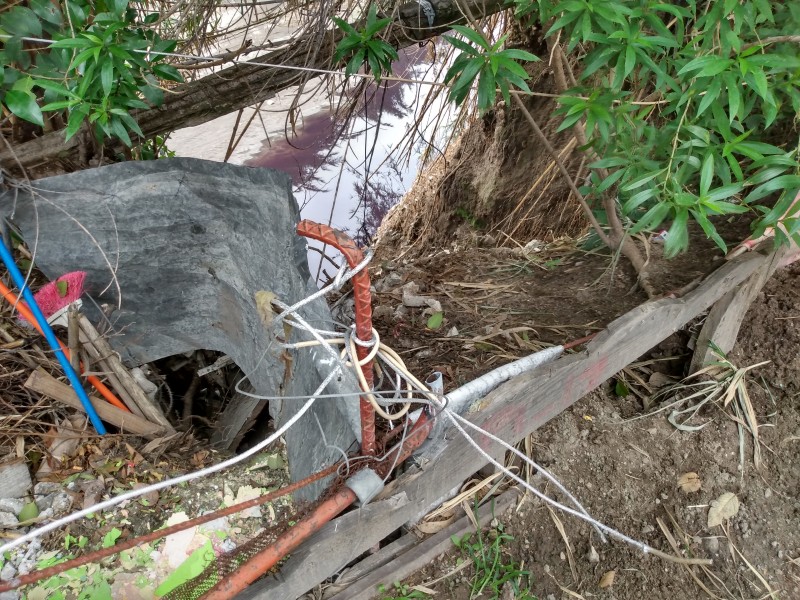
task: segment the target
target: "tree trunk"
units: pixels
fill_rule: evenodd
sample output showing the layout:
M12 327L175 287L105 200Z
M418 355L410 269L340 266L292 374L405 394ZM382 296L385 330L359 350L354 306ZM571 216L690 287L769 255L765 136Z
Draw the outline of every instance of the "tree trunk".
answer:
M251 61L275 66L236 65L178 87L174 93L167 94L161 107L133 112L146 138L202 123L270 98L280 91L313 78L315 74L286 67L329 68L336 45L342 36L339 28L320 31L311 31L295 39L290 46L256 58ZM462 0L467 5L462 12L455 0L430 0L436 16L431 26L418 2L409 2L401 5L388 37L389 42L400 48L437 36L447 31L451 25L465 21L464 12L478 18L499 12L504 6L503 0ZM9 169L35 166L56 158L78 161L80 136L76 135L66 142L63 131L55 131L11 149L0 146L0 164Z

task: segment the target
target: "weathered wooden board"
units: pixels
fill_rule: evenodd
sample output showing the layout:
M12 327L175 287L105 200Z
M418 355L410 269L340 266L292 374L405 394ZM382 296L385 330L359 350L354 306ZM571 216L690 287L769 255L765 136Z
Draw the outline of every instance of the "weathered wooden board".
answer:
M378 595L378 588L381 584L390 590L392 582L401 581L414 572L429 564L436 558L453 547L451 536L455 535L460 537L475 529L469 517L464 516L441 531L419 542L396 560L377 568L342 591L333 596L328 600L371 600ZM478 511L477 519L480 526L484 527L495 517L501 518L504 513L514 505L519 496L519 491L513 487L491 503L484 504Z
M754 254L727 263L713 273L691 293L681 298L655 300L640 306L614 321L590 343L585 352L569 356L512 379L485 397L481 403L482 410L470 418L474 423L512 444L543 425L704 311L745 280L765 262L765 255ZM284 598L293 600L301 593L312 588L377 542L389 532L426 513L432 503L483 466L487 462L464 438L451 434L447 436L453 440L441 451L423 456L419 471L401 476L391 487L392 494L405 493L409 503L399 510L363 516L344 536L339 522L353 524L352 513L334 521L315 540L312 546L337 549L328 556L317 554L313 570L283 571L284 585L262 594L241 595L240 598ZM479 434L476 439L481 448L491 455L499 451L498 444ZM299 551L308 553L312 545L309 541Z
M741 325L748 310L753 301L788 253L788 247L782 246L771 254L749 278L723 296L710 310L698 337L690 367L690 372L695 372L717 359L709 345L711 341L725 354L731 351L736 342Z
M92 404L103 421L117 427L124 433L139 435L150 438L162 435L167 431L163 426L152 423L141 417L132 413L128 413L106 402L95 397L89 397ZM83 405L72 388L50 376L47 372L39 368L31 373L24 387L50 397L77 410L84 411Z

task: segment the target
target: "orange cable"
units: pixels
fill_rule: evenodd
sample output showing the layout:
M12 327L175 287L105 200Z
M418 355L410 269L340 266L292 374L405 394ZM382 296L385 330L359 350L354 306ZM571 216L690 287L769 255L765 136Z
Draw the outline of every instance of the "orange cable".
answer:
M13 292L0 281L0 293L11 305L15 307L24 318L36 328L40 335L44 334L29 309ZM129 408L96 376L91 375L87 377L89 382L109 403L126 412L131 412ZM59 340L59 343L67 359L71 359L69 350L64 343ZM85 370L82 361L80 364L82 374Z

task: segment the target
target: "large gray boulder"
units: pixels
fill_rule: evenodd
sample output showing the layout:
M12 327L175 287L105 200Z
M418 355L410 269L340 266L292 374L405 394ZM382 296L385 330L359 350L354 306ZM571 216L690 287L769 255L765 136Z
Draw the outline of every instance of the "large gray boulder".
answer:
M114 308L109 316L116 332L109 340L129 366L199 349L210 349L228 354L247 375L257 394L276 396L311 395L331 369L322 352L295 351L291 377L284 383L285 364L256 312L254 294L267 289L289 305L315 291L307 265L305 240L294 233L300 214L292 193L289 177L278 171L183 158L121 163L36 181L32 190L20 188L5 191L0 197L5 214L20 227L40 269L51 279L73 270L87 271L87 292L99 304ZM319 400L286 436L290 469L295 480L304 477L341 457L335 447L348 450L358 438L358 402L353 396L346 400ZM238 396L221 420L226 425L213 440L221 446L234 448L255 416L265 423L264 401ZM306 306L300 313L313 323L329 326L330 314L323 299ZM304 403L287 399L273 402L270 411L280 426ZM355 379L347 375L335 380L325 393L357 391ZM323 487L321 482L299 497L315 497ZM323 444L314 413L323 427L327 445Z

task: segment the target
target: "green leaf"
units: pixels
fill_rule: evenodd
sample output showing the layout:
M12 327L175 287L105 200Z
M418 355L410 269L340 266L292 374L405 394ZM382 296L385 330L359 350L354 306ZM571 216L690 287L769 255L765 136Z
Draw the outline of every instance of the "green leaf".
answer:
M665 256L669 258L673 257L688 248L688 229L687 225L689 213L687 209L683 208L677 211L676 216L669 230L664 244L665 252Z
M640 187L658 176L663 173L665 169L659 169L659 170L650 172L632 181L622 187L620 191L631 191Z
M368 38L372 38L377 33L386 27L392 20L388 18L384 18L377 21L371 25L367 27L363 34L363 37ZM374 4L371 6L375 6Z
M114 69L113 61L109 58L102 63L101 70L101 85L104 95L107 97L111 95L112 85L113 85Z
M115 545L122 533L118 528L112 528L109 532L105 534L102 543L102 548L109 548Z
M56 281L56 287L57 293L60 298L66 298L68 291L68 281Z
M635 234L641 231L657 228L672 210L671 205L667 202L659 202L652 207L636 224L630 231L631 234Z
M332 19L337 26L342 30L351 35L358 36L356 37L360 38L360 33L351 25L347 22L337 17L332 17Z
M485 37L480 33L470 28L459 25L453 25L452 29L460 34L476 45L485 50L489 50L490 46Z
M707 194L704 194L705 200L712 201L719 201L733 196L739 193L745 186L741 183L735 183L722 186L711 191Z
M1 19L0 24L6 33L23 37L42 37L42 31L41 23L34 11L26 7L20 6L15 6L6 12L0 14Z
M697 115L698 117L704 113L707 108L717 101L721 91L721 80L717 77L708 87L705 93L702 97L701 101L697 110Z
M68 140L76 134L87 115L89 111L89 107L85 105L80 105L70 112L67 126L65 130L65 140Z
M508 50L503 50L501 54L505 57L518 60L533 62L541 60L535 55L529 52L519 49L506 49Z
M39 516L39 510L35 502L32 501L25 504L20 512L17 519L21 522L25 522L35 518Z
M484 64L484 60L481 58L474 58L467 63L457 81L453 85L451 89L453 91L457 91L465 87L470 89L476 77L480 72Z
M174 571L167 578L155 591L156 597L162 597L184 583L193 579L198 575L215 560L215 555L211 540L207 540L205 544L196 550Z
M495 79L490 69L485 68L481 70L478 86L478 93L477 102L479 110L482 112L489 110L493 106L495 97Z
M621 398L624 398L628 396L630 392L628 387L622 379L617 379L615 386L615 395Z
M624 169L619 169L611 174L603 180L597 188L596 193L601 194L607 190L612 186L624 175L625 171Z
M37 103L33 93L17 90L9 90L4 96L3 101L11 112L20 118L40 126L44 126L42 111Z
M794 175L782 175L764 183L756 188L745 198L745 202L749 204L767 196L772 193L778 191L795 190L800 187L800 176ZM772 216L776 220L781 214ZM775 208L769 214L771 215Z
M710 188L714 173L714 156L710 153L706 155L703 161L700 176L700 195L706 195Z
M110 120L110 124L111 130L126 146L131 147L132 143L130 137L121 120L117 117L112 117Z
M652 188L647 188L638 192L626 201L623 205L622 210L624 214L628 215L631 213L642 204L656 195L656 189L651 187Z
M718 233L713 225L702 211L694 210L690 210L690 212L694 218L700 225L707 237L713 240L717 246L721 249L723 253L727 253L727 247L724 241Z
M473 46L460 39L445 35L444 34L443 38L450 44L460 50L474 56L481 56L481 53Z
M63 18L58 5L50 0L29 0L28 5L40 19L53 25L59 26L62 24Z
M432 330L436 330L440 328L443 322L443 312L440 311L433 314L429 317L426 324L427 328Z

